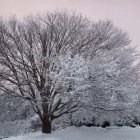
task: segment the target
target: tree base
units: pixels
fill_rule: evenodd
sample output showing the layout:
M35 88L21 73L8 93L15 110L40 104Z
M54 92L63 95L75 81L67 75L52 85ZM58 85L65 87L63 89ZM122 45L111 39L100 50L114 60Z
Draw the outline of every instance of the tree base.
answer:
M47 118L47 120L44 120L42 123L42 133L49 134L50 134L52 130L51 125L51 120L50 122Z

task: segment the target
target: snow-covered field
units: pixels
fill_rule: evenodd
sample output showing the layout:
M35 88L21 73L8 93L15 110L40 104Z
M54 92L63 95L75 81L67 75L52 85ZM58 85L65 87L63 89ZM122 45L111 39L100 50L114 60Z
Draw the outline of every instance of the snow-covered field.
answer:
M41 132L26 134L28 135L13 137L4 139L7 140L140 140L140 127L135 128L123 127L121 128L113 127L102 129L104 128L100 128L90 127L92 128L83 127L79 128L72 127L62 130L60 130L56 131L51 134L47 135L48 134L41 134Z

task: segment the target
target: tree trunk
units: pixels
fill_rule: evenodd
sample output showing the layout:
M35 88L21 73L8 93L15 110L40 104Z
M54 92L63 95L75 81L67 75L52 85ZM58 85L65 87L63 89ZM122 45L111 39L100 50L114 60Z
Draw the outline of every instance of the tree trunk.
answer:
M52 121L50 117L45 117L42 121L42 133L50 134L51 132L52 127L51 129L51 123Z
M47 97L51 94L50 93L49 87L48 87L46 92L42 92L41 94L42 98L42 106L43 110L42 121L42 133L45 133L50 134L51 132L52 127L51 129L52 120L52 117L50 116L49 107L48 98L50 97Z

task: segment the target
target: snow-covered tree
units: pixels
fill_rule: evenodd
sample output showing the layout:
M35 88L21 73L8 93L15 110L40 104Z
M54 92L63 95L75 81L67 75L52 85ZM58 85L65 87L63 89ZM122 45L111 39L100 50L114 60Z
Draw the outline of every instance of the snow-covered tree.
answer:
M79 121L83 122L84 121L90 123L92 123L93 118L95 119L96 117L96 124L94 125L100 124L100 126L103 121L109 121L113 124L118 118L122 119L124 117L128 115L133 115L134 117L134 111L136 108L135 104L137 103L139 95L140 90L139 83L139 67L138 60L139 56L133 48L127 47L123 47L114 49L110 50L104 51L99 51L97 55L91 61L89 67L89 74L88 78L84 82L88 82L88 87L84 90L82 98L83 105L79 112L75 112L72 117ZM137 108L138 110L138 105Z
M76 98L73 93L70 93L74 87L71 87L71 82L73 85L78 79L82 79L81 75L82 70L85 65L80 62L76 62L75 59L71 59L67 57L62 57L61 55L65 54L67 49L70 50L72 44L73 48L78 44L84 46L91 42L89 38L86 42L84 41L89 33L83 34L86 27L87 21L80 16L72 15L74 16L69 16L64 13L62 14L58 12L53 14L49 13L44 17L29 17L25 23L20 23L15 19L5 22L1 19L0 30L0 55L1 71L0 75L1 79L1 84L0 89L6 93L23 98L24 100L28 100L31 104L34 110L39 116L42 122L42 133L51 133L51 124L52 120L66 113L73 112L78 107L78 103L73 103ZM83 77L85 73L82 73ZM76 59L79 61L81 59ZM76 81L74 79L77 77Z
M99 50L110 50L113 48L118 48L121 46L126 46L129 42L127 35L117 28L109 21L101 21L94 23L85 18L80 15L72 14L65 12L56 12L52 13L49 13L43 16L27 17L21 23L14 18L7 21L1 19L0 22L0 78L0 89L4 92L16 96L20 97L25 100L28 100L36 113L38 114L42 122L42 133L51 133L51 124L52 120L62 115L75 111L79 107L79 103L74 101L79 97L77 96L80 92L81 88L85 88L87 86L86 82L82 82L86 76L87 66L82 57L87 58L94 58Z

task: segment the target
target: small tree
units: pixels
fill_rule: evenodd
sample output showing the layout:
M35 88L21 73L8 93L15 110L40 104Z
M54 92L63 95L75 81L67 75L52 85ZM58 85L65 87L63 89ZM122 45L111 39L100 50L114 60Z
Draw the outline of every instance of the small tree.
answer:
M77 99L77 92L71 92L75 91L74 84L80 86L76 79L74 79L75 73L79 80L85 78L80 76L85 72L86 65L79 58L75 62L75 55L79 54L86 58L88 57L92 58L96 56L96 51L104 49L110 49L113 47L118 47L127 45L128 43L127 35L116 28L109 21L93 23L82 17L81 15L69 14L66 12L56 12L54 13L49 13L44 16L26 17L24 21L20 22L14 18L7 21L0 20L0 77L1 80L0 85L0 89L6 93L23 98L24 100L28 100L34 110L39 116L42 122L42 133L51 133L51 124L52 120L61 116L64 114L70 113L74 111L79 107L79 103L74 101ZM59 61L63 59L62 55L68 54L69 51L71 59L64 57L68 61ZM63 62L68 62L64 64Z

